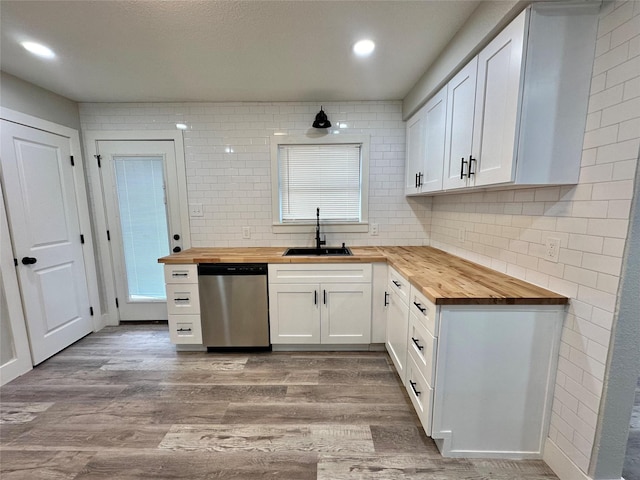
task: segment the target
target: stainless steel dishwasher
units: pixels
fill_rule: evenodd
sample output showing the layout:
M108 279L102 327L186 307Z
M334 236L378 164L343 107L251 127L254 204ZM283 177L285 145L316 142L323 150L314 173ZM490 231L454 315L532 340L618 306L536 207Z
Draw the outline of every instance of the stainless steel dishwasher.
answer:
M270 348L267 285L267 264L199 264L198 269L198 276L203 343L206 347Z

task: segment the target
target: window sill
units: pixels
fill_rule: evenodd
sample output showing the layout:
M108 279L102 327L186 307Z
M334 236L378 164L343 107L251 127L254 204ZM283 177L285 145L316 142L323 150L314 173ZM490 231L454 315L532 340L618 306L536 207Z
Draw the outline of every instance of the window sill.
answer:
M367 233L369 230L369 226L368 222L361 222L359 223L348 223L320 224L321 234L330 233ZM304 234L315 233L316 223L300 224L288 224L276 223L272 225L272 233Z

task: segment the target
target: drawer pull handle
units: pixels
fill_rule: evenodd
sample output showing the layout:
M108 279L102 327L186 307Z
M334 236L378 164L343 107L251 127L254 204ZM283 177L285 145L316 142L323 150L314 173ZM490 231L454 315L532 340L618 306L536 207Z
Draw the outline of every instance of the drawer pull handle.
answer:
M188 297L186 298L175 298L174 301L177 302L185 302L191 300Z
M172 277L186 277L189 275L186 273L174 273L176 272L172 273Z
M389 303L388 299L389 295L388 292L385 291L384 296L385 294L384 299L384 306L387 307L385 306L389 305Z
M401 287L402 285L401 283L395 280L392 280L392 283L397 287Z
M421 392L416 389L416 387L417 383L410 380L409 381L410 385L416 396L420 396Z
M414 301L413 304L422 312L420 313L425 313L427 310L427 308L421 306L421 304Z
M177 329L177 332L190 332L193 330L190 328L181 328Z
M424 346L422 346L418 343L418 339L411 337L413 342L420 351L424 349Z

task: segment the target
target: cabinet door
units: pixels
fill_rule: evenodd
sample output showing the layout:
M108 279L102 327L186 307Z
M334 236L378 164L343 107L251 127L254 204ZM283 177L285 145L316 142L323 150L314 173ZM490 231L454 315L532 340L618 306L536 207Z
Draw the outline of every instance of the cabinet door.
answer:
M469 160L472 153L477 70L478 58L476 57L448 82L447 103L446 134L443 188L448 189L464 187L468 184Z
M477 157L475 185L486 185L513 181L515 169L515 146L517 131L521 73L526 13L526 9L486 47L479 53L473 140L473 152Z
M408 306L401 301L396 294L392 292L389 297L386 338L386 347L389 354L404 385L405 382L407 353L408 327L408 317L409 313Z
M270 331L272 344L320 344L320 298L319 285L315 284L270 284L269 288L270 312Z
M371 339L371 284L321 284L322 302L321 327L321 343L328 344L369 344Z
M424 114L425 131L424 150L424 158L423 175L421 185L421 192L430 192L442 190L445 146L447 87L445 86L426 104Z
M405 191L406 195L420 193L421 189L419 185L423 178L424 172L423 166L424 162L424 142L425 136L424 107L408 120L406 128L406 151L405 174L406 178L405 183Z

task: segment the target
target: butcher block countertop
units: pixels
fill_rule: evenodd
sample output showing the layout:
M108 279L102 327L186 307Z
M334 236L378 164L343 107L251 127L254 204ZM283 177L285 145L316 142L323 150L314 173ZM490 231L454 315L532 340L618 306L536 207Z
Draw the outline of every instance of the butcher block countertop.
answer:
M540 287L528 283L431 247L350 247L353 256L302 256L282 257L286 247L239 247L235 248L192 248L179 253L160 258L158 262L166 264L221 263L357 263L386 262L404 276L432 302L441 305L462 305L493 304L516 305L559 305L568 303L568 298Z

